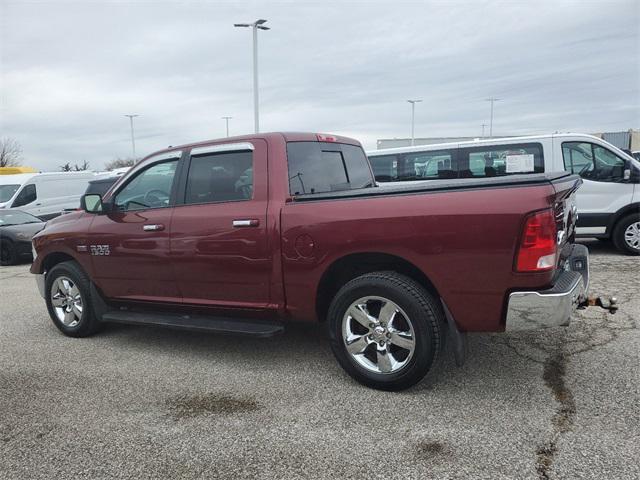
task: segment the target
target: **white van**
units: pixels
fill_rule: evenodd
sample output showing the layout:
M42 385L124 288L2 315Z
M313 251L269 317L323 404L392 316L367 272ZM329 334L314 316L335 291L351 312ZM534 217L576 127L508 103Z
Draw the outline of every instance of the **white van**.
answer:
M545 172L569 171L580 175L584 182L577 195L578 212L577 235L583 237L594 237L613 240L617 248L628 254L640 254L640 162L600 138L584 134L555 134L547 135L492 139L367 151L378 184L383 187L390 182L418 182L447 179L453 181L458 178L480 178L493 176L516 175Z
M81 172L41 173L6 175L0 176L0 208L17 208L45 220L52 218L61 214L64 209L79 208L80 198L84 193L90 180L95 179L95 173L88 171Z

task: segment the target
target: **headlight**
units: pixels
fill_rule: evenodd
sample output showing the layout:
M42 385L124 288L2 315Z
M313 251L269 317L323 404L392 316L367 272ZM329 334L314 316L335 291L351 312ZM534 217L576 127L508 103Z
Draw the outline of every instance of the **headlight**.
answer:
M30 240L31 238L31 236L27 234L19 232L16 235L17 238L21 240Z

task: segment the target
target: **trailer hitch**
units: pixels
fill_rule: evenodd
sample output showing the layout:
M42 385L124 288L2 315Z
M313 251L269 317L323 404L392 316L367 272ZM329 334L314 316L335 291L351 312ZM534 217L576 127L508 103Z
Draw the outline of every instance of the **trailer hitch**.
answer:
M600 297L586 297L578 306L579 309L586 309L587 307L594 306L600 307L606 310L611 314L615 314L618 310L617 299L616 297L612 297L607 300Z

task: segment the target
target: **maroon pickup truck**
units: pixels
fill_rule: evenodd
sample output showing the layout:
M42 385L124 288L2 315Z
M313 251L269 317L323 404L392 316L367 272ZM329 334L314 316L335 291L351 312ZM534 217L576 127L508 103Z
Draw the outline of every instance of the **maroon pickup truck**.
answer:
M588 280L588 250L574 243L575 193L582 180L566 173L441 181L424 185L381 189L377 187L368 161L358 141L343 137L305 133L269 133L184 145L149 155L122 177L105 195L85 195L82 210L53 219L33 240L34 260L32 268L54 324L66 335L80 337L92 334L106 321L264 336L280 333L287 321L325 322L332 348L340 364L352 377L369 386L390 390L405 389L422 379L441 352L446 337L450 339L458 362L464 361L466 332L527 329L568 324L572 310L585 301Z

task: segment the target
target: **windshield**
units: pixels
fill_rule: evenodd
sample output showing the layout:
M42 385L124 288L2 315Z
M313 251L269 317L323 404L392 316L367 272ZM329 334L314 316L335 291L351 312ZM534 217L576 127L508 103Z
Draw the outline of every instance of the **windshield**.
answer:
M13 196L20 186L19 184L11 184L7 185L0 185L0 203L8 202Z
M0 226L14 225L18 225L30 223L41 223L40 219L28 213L17 210L8 210L4 211L0 211Z

